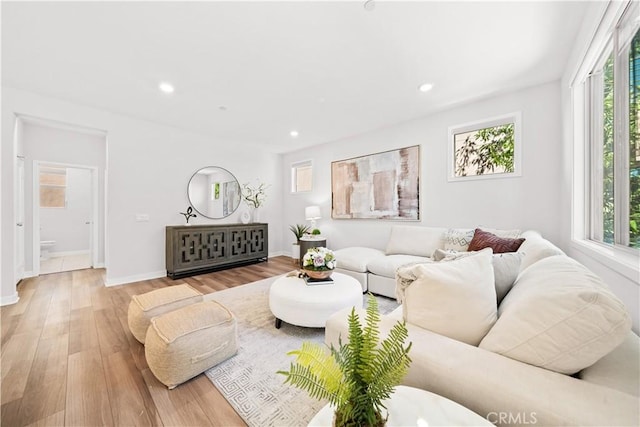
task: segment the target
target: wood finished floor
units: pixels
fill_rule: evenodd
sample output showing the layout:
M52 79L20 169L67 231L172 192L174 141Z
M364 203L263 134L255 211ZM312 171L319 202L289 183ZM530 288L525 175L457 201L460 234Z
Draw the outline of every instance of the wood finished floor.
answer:
M246 425L215 387L203 374L170 391L156 380L146 364L143 346L133 338L127 325L127 310L131 296L166 286L187 283L205 294L211 293L288 272L295 268L290 257L272 257L267 262L176 280L162 278L109 288L103 286L105 270L83 270L51 274L24 280L18 287L19 303L0 308L1 322L1 426L139 426L151 425L158 426L242 426Z

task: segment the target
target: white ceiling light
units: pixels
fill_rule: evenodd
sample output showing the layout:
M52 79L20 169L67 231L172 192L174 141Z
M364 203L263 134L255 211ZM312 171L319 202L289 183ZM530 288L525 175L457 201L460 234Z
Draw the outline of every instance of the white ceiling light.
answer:
M298 131L294 130L293 129L290 133L290 135L293 139L294 138L298 137L299 133Z
M419 86L419 90L422 92L427 92L431 90L432 90L434 85L430 83L425 83Z
M161 82L159 85L159 89L163 92L168 94L173 93L175 89L174 88L170 83L166 82Z
M364 8L365 10L370 12L374 10L376 5L375 4L374 0L366 0L364 4Z

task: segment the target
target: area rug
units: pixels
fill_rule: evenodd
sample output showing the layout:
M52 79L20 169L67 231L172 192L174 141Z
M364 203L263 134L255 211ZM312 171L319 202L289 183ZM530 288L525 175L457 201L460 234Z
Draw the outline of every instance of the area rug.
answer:
M269 286L278 277L274 277L234 288L209 294L206 299L213 299L223 304L236 315L238 323L239 349L237 355L207 371L207 376L249 426L295 426L306 425L326 403L311 398L303 391L283 383L284 377L275 373L279 370L287 370L293 358L285 354L289 351L300 348L302 341L314 341L320 343L324 341L324 328L304 328L283 323L280 329L275 329L275 319L269 309L268 300ZM388 313L398 306L395 300L383 297L377 297L381 314Z

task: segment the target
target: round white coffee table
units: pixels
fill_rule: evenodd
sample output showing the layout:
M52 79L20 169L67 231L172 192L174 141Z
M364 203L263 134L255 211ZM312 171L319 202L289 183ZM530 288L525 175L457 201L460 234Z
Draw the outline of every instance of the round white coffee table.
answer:
M389 412L387 427L400 426L416 426L420 427L433 426L494 426L491 422L459 404L443 397L427 391L407 386L397 386L391 397L383 402ZM334 413L333 407L326 404L313 418L309 423L309 427L331 426Z
M269 291L269 302L270 310L276 318L276 328L280 327L282 321L298 326L309 327L325 327L326 320L334 313L347 307L363 308L363 296L361 284L355 279L347 275L335 272L330 276L334 283L308 285L303 279L295 277L282 277L274 281Z

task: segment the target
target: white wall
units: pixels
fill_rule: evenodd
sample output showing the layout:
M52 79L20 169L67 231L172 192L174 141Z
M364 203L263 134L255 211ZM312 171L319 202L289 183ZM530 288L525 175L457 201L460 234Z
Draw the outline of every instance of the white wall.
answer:
M188 206L187 183L194 172L204 166L221 166L233 173L241 183L259 180L270 185L261 219L269 224L269 246L271 254L279 254L282 249L282 222L280 218L282 170L280 156L254 147L248 149L226 140L217 140L178 129L62 101L17 89L2 87L2 237L2 298L15 294L13 245L14 241L13 185L14 159L17 149L13 143L13 129L16 113L28 115L107 131L106 250L107 283L116 284L165 275L165 226L185 223L180 213ZM231 216L223 220L209 220L198 216L192 223L237 223L244 205ZM136 214L149 214L149 222L136 222Z
M83 252L90 250L90 225L86 223L92 221L92 197L91 193L92 188L91 173L90 169L66 168L66 205L64 209L40 207L40 240L55 241L55 246L51 249L52 253Z
M613 3L609 6L608 2L593 2L587 11L582 28L578 35L562 78L561 89L563 130L562 149L562 170L560 189L565 196L561 201L561 239L568 254L582 263L599 276L609 285L615 294L623 300L632 317L633 329L637 334L640 330L640 266L624 261L617 255L607 251L595 250L584 244L584 211L583 206L585 195L583 183L585 158L581 147L585 147L582 125L574 126L574 114L581 115L584 107L578 103L574 103L573 95L580 92L579 83L573 81L582 63L590 43L606 43L606 34L598 32L599 22L604 21L600 29L606 31L625 6L625 2Z
M106 146L105 136L101 135L53 127L49 125L20 120L19 123L24 121L22 137L19 141L19 146L25 158L25 243L26 255L25 259L27 271L34 271L33 249L34 239L33 221L34 205L33 201L34 173L34 162L39 161L95 167L98 171L98 222L100 226L98 236L98 265L103 265L105 258L105 237L104 233L105 211L104 196L105 192ZM55 237L51 237L54 227L45 221L62 216L60 211L53 212L49 209L43 209L44 214L41 218L41 232L45 233L37 240L55 240L59 243L52 251L64 251L72 249L62 249L68 245L64 242L79 231L71 231L70 224L62 230L60 222L56 228ZM88 232L88 226L83 223L90 218L77 219L76 223L81 221L83 229Z
M288 170L292 163L312 158L313 164L313 191L309 193L292 194L288 192L284 195L284 224L305 223L304 206L320 205L323 216L317 225L327 237L329 246L336 249L352 245L373 246L384 250L391 225L399 222L372 220L331 220L331 161L414 145L421 145L420 205L421 213L420 225L451 227L475 227L479 225L498 228L537 229L553 242L558 242L562 233L559 221L561 193L558 184L561 174L560 84L556 82L465 105L427 117L313 148L288 154L283 157L283 166L288 171L283 176L283 189L291 188ZM457 182L447 182L447 155L448 127L497 116L516 111L522 111L522 124L523 164L521 177ZM285 226L283 238L285 242L293 242L294 238Z

